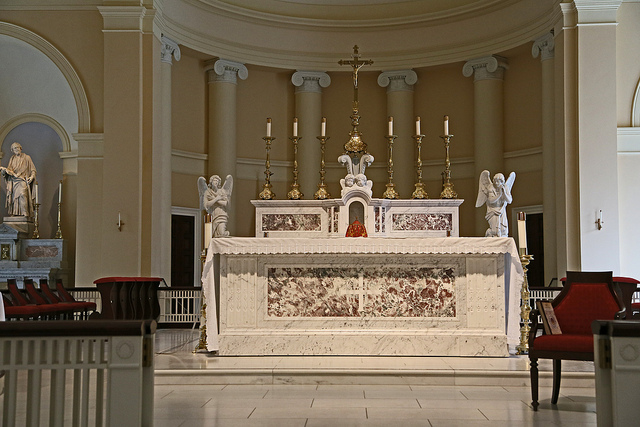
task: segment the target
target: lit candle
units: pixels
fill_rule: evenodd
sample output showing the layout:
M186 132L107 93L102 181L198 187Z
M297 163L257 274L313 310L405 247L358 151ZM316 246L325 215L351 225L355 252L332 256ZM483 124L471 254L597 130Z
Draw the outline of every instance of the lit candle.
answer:
M416 135L420 135L421 128L420 127L420 118L418 115L416 118L416 125L415 127L416 131Z
M449 135L449 119L448 115L445 115L444 118L444 136Z
M294 117L293 126L293 136L296 137L298 136L298 118L296 117Z
M35 201L36 204L40 203L39 202L38 190L38 186L37 181L34 185Z
M326 136L326 118L324 117L322 118L321 129L321 136L324 137Z
M524 212L518 212L517 216L518 226L518 234L519 248L526 253L527 244L526 231L526 216Z
M267 118L267 137L271 137L271 118Z
M61 203L62 201L62 181L60 181L59 184L59 194L58 203Z
M393 117L391 116L389 116L388 131L389 132L388 135L393 135Z

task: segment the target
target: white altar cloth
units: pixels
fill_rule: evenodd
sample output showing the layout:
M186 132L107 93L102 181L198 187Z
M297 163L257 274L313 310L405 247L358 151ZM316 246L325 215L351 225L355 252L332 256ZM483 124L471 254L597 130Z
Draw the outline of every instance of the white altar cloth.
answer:
M202 282L207 304L207 347L209 351L219 350L218 341L218 331L215 307L215 281L219 279L220 271L215 271L214 255L231 256L229 257L287 255L316 255L316 257L331 255L338 255L338 259L345 259L344 255L388 254L390 258L411 255L462 255L467 256L492 254L497 255L504 254L504 289L506 305L503 309L507 344L515 346L519 343L519 320L520 291L523 280L523 270L518 255L516 245L512 238L463 238L448 237L444 238L323 238L316 239L304 238L217 238L211 240L204 265ZM226 290L221 290L222 298L228 297ZM222 274L226 276L228 272L223 268Z

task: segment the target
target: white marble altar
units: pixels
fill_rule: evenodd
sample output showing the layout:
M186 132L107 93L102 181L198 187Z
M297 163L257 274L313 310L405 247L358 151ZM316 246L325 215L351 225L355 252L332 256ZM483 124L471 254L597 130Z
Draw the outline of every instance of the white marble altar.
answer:
M518 344L519 315L518 310L522 270L512 238L368 238L236 238L212 239L206 259L203 286L208 299L215 294L216 282L220 292L220 329L217 337L216 315L207 314L208 350L219 350L222 355L433 355L462 356L507 356L508 344Z

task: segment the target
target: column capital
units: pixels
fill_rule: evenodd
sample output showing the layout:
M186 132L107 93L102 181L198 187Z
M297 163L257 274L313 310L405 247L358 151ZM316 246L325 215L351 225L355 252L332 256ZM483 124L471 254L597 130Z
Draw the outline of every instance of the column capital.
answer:
M418 80L416 72L410 69L404 69L406 70L384 71L378 77L377 81L380 87L387 87L387 93L398 91L413 91L413 86Z
M295 93L309 92L316 93L321 93L323 88L325 88L329 86L331 82L330 76L326 72L310 71L305 71L297 70L292 76L291 80L293 85L296 86Z
M534 58L537 58L540 53L541 55L541 61L543 61L554 58L554 52L555 42L553 33L550 32L534 40L532 48L532 54Z
M485 57L473 59L465 63L463 67L463 74L466 78L474 74L474 81L486 80L490 79L497 80L503 80L504 76L504 70L509 68L508 67L507 59L496 55L491 55Z
M217 82L225 82L237 84L237 78L244 80L248 77L248 70L244 64L232 61L221 59L216 59L205 62L205 71L207 71L209 79L208 83Z
M163 35L161 37L162 48L161 46L161 62L165 63L172 64L172 56L175 57L176 61L179 61L181 57L181 52L178 44L175 41Z

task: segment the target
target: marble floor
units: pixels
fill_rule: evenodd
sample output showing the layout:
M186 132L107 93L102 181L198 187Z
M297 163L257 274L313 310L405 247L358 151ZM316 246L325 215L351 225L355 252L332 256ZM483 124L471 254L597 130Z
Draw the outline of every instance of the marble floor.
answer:
M347 426L511 426L596 426L594 375L593 362L564 362L560 400L557 405L551 405L551 364L541 360L540 409L534 413L529 405L531 399L528 375L528 357L516 355L504 358L315 356L308 357L290 356L237 357L218 356L203 352L192 353L198 342L199 333L195 330L159 330L156 335L155 376L155 426L165 427L192 426L276 426L280 427Z

